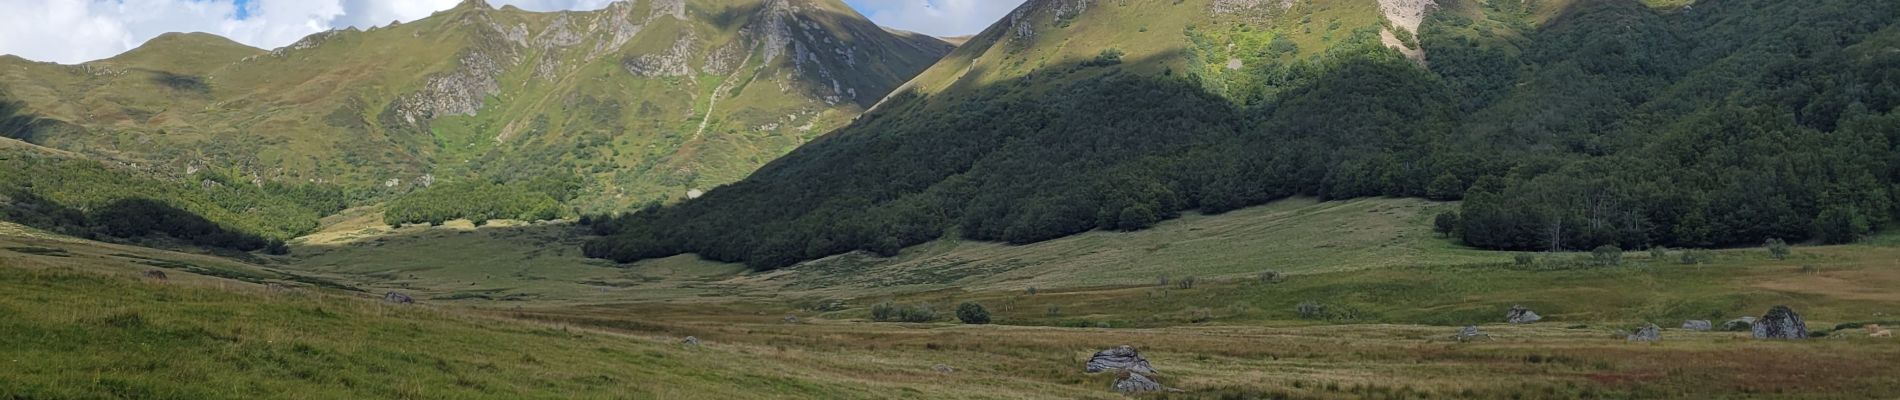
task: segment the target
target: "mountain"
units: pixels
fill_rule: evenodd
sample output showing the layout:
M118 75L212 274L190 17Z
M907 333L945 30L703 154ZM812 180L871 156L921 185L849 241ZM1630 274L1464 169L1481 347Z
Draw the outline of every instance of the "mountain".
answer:
M488 185L535 181L562 188L535 195L558 198L568 209L607 210L686 197L689 192L741 178L760 165L819 134L841 126L952 48L946 43L923 35L894 33L876 26L837 0L631 0L588 12L531 12L470 0L424 19L363 30L349 29L320 33L283 48L264 51L205 34L166 34L120 56L78 65L58 65L0 56L0 88L41 123L12 137L130 165L162 175L183 178L208 170L257 184L272 182L340 188L359 200L417 192L438 184Z
M1293 195L1334 199L1379 196L1464 200L1459 211L1440 216L1445 232L1481 249L1543 250L1754 245L1769 239L1847 242L1884 225L1895 216L1900 144L1900 50L1900 4L1838 0L1809 2L1616 0L1442 1L1392 0L1031 0L947 56L853 124L811 142L744 179L682 204L600 221L594 229L610 236L587 244L587 254L623 262L689 253L766 270L856 250L891 256L910 246L946 237L1028 244L1092 230L1139 230L1186 212L1218 213Z

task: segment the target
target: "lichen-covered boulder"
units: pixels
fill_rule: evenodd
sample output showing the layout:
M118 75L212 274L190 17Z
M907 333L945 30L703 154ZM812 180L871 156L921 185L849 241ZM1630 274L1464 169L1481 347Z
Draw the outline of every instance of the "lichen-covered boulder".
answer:
M386 293L383 301L396 304L414 304L414 299L408 295L392 291Z
M1475 341L1480 339L1489 340L1490 338L1487 334L1483 333L1477 326L1466 326L1453 336L1454 340L1461 342Z
M1164 387L1159 383L1152 379L1139 373L1127 371L1123 371L1114 383L1113 388L1116 392L1123 393L1142 393L1163 391Z
M1788 306L1776 306L1768 311L1765 315L1756 321L1753 327L1753 336L1758 339L1795 340L1805 339L1810 336L1804 320Z
M1533 311L1520 305L1514 305L1507 313L1507 322L1513 324L1527 324L1539 321L1543 318Z
M1688 320L1683 323L1682 328L1683 330L1692 331L1709 331L1713 329L1713 325L1711 321L1707 320Z
M1139 373L1155 373L1156 371L1146 359L1140 356L1139 352L1133 347L1124 345L1114 348L1106 349L1094 354L1086 365L1086 371L1090 373L1096 373L1114 370L1121 370Z
M1626 338L1631 342L1656 342L1660 340L1660 327L1654 324L1650 324L1637 329Z

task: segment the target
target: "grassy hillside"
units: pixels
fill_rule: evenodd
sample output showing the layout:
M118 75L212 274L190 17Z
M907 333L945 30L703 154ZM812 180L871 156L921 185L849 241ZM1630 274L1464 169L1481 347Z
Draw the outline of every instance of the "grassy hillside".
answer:
M1375 196L1465 200L1448 220L1463 243L1486 249L1561 251L1616 248L1753 246L1772 240L1850 243L1888 224L1894 214L1896 92L1887 71L1900 59L1877 50L1894 40L1900 7L1846 1L1811 3L1724 1L1686 9L1632 0L1573 2L1449 2L1413 13L1370 0L1293 2L1213 1L1050 1L1030 2L957 50L866 117L696 201L602 224L612 237L589 243L587 254L622 262L687 254L767 270L854 251L888 254L947 236L1023 245L1090 232L1142 230L1194 210L1212 214L1290 197L1345 199Z
M1859 246L1797 247L1790 259L1774 260L1761 248L1716 252L1706 265L1682 265L1631 253L1619 267L1568 263L1587 254L1546 255L1528 268L1484 259L1453 265L1429 265L1430 260L1474 255L1429 238L1414 242L1427 265L1411 265L1395 252L1392 264L1288 262L1289 275L1275 283L1211 272L1173 275L1176 282L1027 290L1013 286L952 291L915 287L883 292L843 280L835 293L733 284L728 290L757 300L648 287L642 301L540 297L491 304L482 300L421 297L415 306L382 305L373 296L275 278L246 283L243 274L306 274L300 261L269 267L218 258L96 243L0 225L0 349L0 395L30 398L296 398L305 397L512 398L1122 398L1108 390L1112 376L1082 374L1082 363L1097 349L1126 344L1139 347L1179 398L1819 398L1896 396L1900 341L1866 338L1858 329L1832 330L1837 323L1889 321L1900 301L1891 236ZM456 280L488 282L471 271L517 269L514 260L483 260L495 246L535 247L531 238L453 233L474 227L407 227L403 233L372 221L337 226L306 245L366 243L318 257L395 266L439 264L400 284ZM1344 220L1387 227L1368 231L1423 233L1418 201L1375 200L1344 203L1286 203L1219 216L1172 220L1158 229L1214 230L1276 220L1289 240L1338 219L1299 216L1345 211L1366 216ZM1734 332L1689 332L1671 329L1680 320L1754 315L1774 304L1791 304L1828 338L1797 342L1752 341ZM990 308L1000 325L958 325L941 315L933 323L878 323L867 320L869 305L884 301L947 305L974 300ZM1549 318L1540 324L1513 327L1499 322L1511 304L1528 304ZM148 259L199 265L203 270L172 268L166 281L136 278ZM1665 326L1662 343L1626 343L1626 330L1644 322ZM1448 338L1460 324L1478 324L1493 340L1460 344ZM558 276L561 256L527 254L544 261L521 271ZM1356 231L1338 238L1347 250L1389 241ZM1265 261L1319 253L1308 248L1281 248L1248 257ZM1293 309L1300 302L1324 303L1330 313L1304 320ZM817 311L817 296L863 293ZM626 272L656 273L660 265L643 262ZM292 290L265 290L260 283L280 283ZM679 343L689 335L704 340L698 347ZM397 257L428 252L438 259ZM801 273L803 266L762 276ZM1191 288L1177 281L1201 276Z
M471 2L417 21L371 29L324 32L268 53L204 34L167 34L117 58L70 66L0 58L0 87L25 105L25 112L69 128L20 137L30 142L130 163L163 175L208 168L265 182L341 184L360 198L403 194L439 182L474 181L516 182L539 176L578 182L586 188L569 206L596 212L685 197L687 192L732 181L810 138L846 122L951 48L935 38L886 32L836 0L638 0L586 12L537 13Z

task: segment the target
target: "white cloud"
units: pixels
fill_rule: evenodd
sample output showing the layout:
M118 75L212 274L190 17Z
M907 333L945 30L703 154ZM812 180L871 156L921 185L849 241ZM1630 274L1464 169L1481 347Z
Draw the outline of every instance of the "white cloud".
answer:
M0 52L36 60L75 63L107 58L133 48L158 35L169 32L204 32L216 34L253 46L268 49L287 45L307 35L327 30L354 26L362 28L387 24L392 21L408 22L454 6L459 0L247 0L242 20L236 0L0 0ZM612 0L489 0L494 6L511 5L538 11L599 9Z
M941 36L953 36L973 34L985 29L1021 4L1024 0L849 0L847 1L875 22L890 27Z

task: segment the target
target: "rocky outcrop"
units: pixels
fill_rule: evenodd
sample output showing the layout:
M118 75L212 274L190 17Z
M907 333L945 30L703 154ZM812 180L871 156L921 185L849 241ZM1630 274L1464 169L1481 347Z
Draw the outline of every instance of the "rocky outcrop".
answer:
M1756 321L1753 327L1753 336L1757 339L1795 340L1809 338L1809 332L1805 323L1801 316L1787 306L1774 306L1765 315Z
M663 77L677 77L690 76L698 73L693 68L690 63L699 46L696 34L689 30L682 32L669 49L659 54L646 54L629 58L623 62L624 68L635 75L648 78Z
M1626 338L1631 342L1655 342L1660 341L1661 332L1661 328L1654 324L1650 324L1637 329Z
M1543 318L1532 310L1520 305L1514 305L1507 313L1507 322L1511 324L1527 324L1537 322Z
M1148 361L1140 355L1134 347L1124 345L1114 348L1106 349L1094 354L1085 366L1087 372L1096 373L1114 370L1120 370L1141 373L1155 373L1156 371Z
M1422 47L1419 47L1416 39L1419 27L1427 15L1436 5L1434 0L1379 0L1380 9L1386 18L1391 24L1391 28L1380 31L1383 44L1397 50L1414 61L1424 61L1425 57ZM1409 44L1399 38L1401 33L1393 30L1400 30L1406 36L1414 38Z
M1684 330L1693 331L1709 331L1713 329L1713 325L1711 321L1705 320L1688 320L1683 323L1681 328Z

